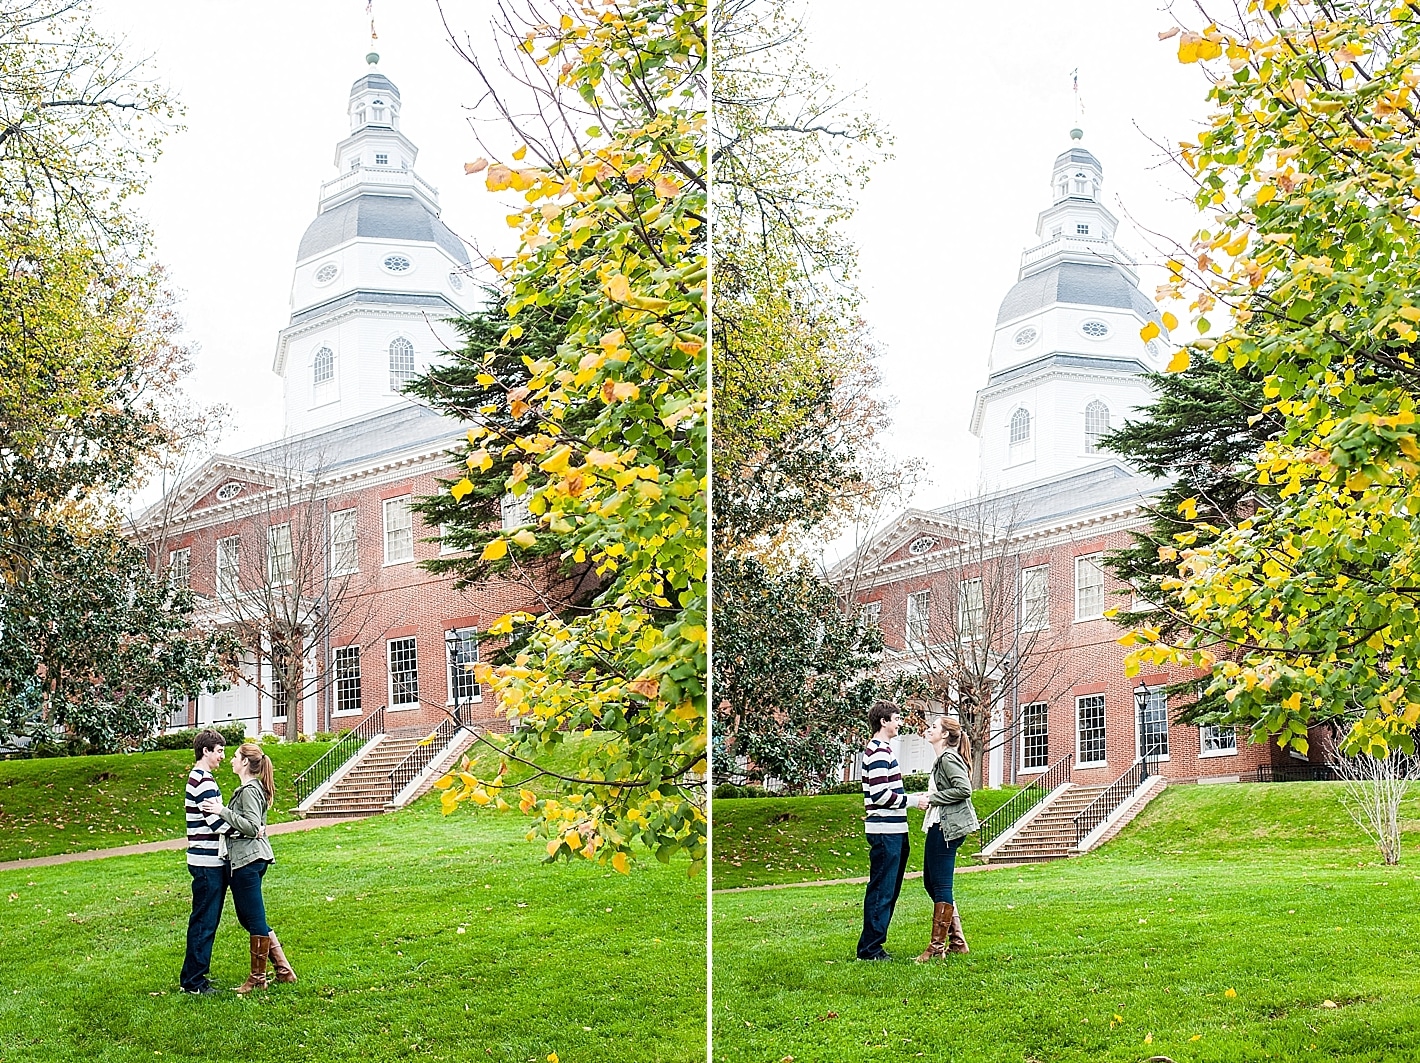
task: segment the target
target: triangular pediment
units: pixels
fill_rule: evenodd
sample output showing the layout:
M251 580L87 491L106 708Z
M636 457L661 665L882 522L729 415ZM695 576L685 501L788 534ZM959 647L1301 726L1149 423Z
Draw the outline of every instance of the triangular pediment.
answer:
M862 546L832 568L829 577L836 582L852 579L855 573L860 573L902 560L940 553L969 540L974 533L958 519L930 510L910 509L900 514L876 533Z
M202 516L215 516L226 510L240 510L243 504L277 489L286 489L309 478L305 470L284 468L249 459L215 454L187 477L171 492L147 508L135 521L135 528L139 533Z

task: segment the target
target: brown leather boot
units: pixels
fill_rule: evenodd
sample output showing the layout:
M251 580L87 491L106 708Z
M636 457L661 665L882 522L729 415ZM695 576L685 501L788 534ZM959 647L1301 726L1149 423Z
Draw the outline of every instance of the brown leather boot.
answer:
M916 958L916 962L921 963L940 958L944 958L947 952L946 944L948 933L954 914L954 909L952 903L938 902L934 904L930 944L924 952Z
M265 989L268 984L266 972L267 962L272 940L270 936L258 935L250 935L250 974L244 983L234 988L234 992L244 995L258 988Z
M269 954L275 982L290 983L297 983L297 976L289 964L277 936L273 931L269 934L270 946Z
M963 935L959 913L957 909L953 908L948 931L949 939L948 953L964 954L970 951L969 947Z

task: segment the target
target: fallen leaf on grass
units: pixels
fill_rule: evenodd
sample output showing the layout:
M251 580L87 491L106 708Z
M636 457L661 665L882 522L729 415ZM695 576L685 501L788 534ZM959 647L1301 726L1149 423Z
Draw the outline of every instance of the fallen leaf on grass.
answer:
M1229 999L1236 998L1238 994L1234 988L1229 987L1225 992L1224 996Z
M1334 1009L1340 1007L1337 1003L1329 999L1325 999L1321 1004L1321 1008Z

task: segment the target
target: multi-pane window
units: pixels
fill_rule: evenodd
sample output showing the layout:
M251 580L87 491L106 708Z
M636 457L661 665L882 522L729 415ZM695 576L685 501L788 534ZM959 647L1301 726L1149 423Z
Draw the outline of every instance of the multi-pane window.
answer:
M1021 630L1030 631L1042 630L1049 627L1048 566L1044 565L1023 569L1021 575Z
M1206 756L1233 753L1237 752L1237 733L1235 727L1206 724L1200 726L1200 733L1201 753Z
M412 520L408 495L384 501L384 511L385 564L392 564L413 560L413 541Z
M293 566L293 551L290 524L273 525L268 530L268 550L267 555L268 581L273 584L282 584L291 581Z
M390 342L389 349L390 390L398 392L415 377L415 354L413 344L406 338L399 337ZM407 263L403 268L408 269L407 260L400 259ZM385 265L389 266L388 259Z
M1110 412L1108 407L1103 401L1093 400L1085 407L1085 429L1086 451L1092 453L1097 452L1100 448L1100 440L1110 432Z
M1169 744L1167 698L1163 689L1148 690L1138 722L1138 746L1141 756L1165 758L1169 756Z
M931 590L924 590L907 595L906 639L909 645L926 645L930 624L931 602Z
M1009 424L1009 461L1013 464L1028 459L1031 455L1030 445L1031 433L1031 415L1025 408L1018 408L1012 414Z
M383 166L388 165L389 157L387 153L375 153L375 164L378 166Z
M1076 558L1076 621L1097 618L1103 616L1105 600L1102 555L1096 554Z
M1022 770L1042 769L1049 766L1048 704L1044 702L1037 702L1022 706Z
M361 712L360 650L358 646L346 646L333 649L333 664L335 684L335 715L354 715Z
M281 672L281 664L273 659L272 666L271 689L272 713L273 720L283 720L287 719L289 702L288 693Z
M357 510L353 507L331 513L331 575L342 575L358 572Z
M448 678L449 704L455 705L481 700L481 687L475 680L473 669L479 659L477 632L471 628L445 631Z
M1077 223L1076 231L1079 236L1088 236L1090 231L1090 226L1086 223ZM1086 188L1082 182L1077 182L1077 187L1079 191L1084 192Z
M186 588L190 586L190 547L171 551L169 555L168 578L172 586Z
M388 640L389 699L391 706L397 707L418 705L419 699L416 638L411 636Z
M982 579L962 580L958 585L958 632L962 639L977 639L982 636L984 628L984 603Z
M878 630L881 626L881 601L874 601L860 603L860 624L864 630Z
M501 515L501 525L504 530L510 530L533 524L533 519L529 506L530 492L521 498L517 498L510 494L506 494L502 497L500 505Z
M334 379L334 354L331 348L327 346L321 346L315 353L312 364L313 382L317 386L328 383ZM321 274L317 274L317 278L321 279Z
M218 539L217 545L217 592L219 596L229 597L235 595L239 589L240 553L240 539L237 535Z
M1106 759L1105 695L1098 694L1077 697L1077 766L1104 763Z

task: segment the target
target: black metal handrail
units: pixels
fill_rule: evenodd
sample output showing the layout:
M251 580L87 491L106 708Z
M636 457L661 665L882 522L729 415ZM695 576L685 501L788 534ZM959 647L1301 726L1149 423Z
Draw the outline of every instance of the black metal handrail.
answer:
M447 749L449 742L460 728L453 720L445 720L416 746L405 759L389 772L391 801L437 757Z
M324 754L294 780L299 805L321 786L367 742L376 735L384 732L384 719L385 707L381 706L364 719L353 729L344 735Z
M1126 772L1111 784L1092 802L1081 810L1074 818L1077 850L1086 837L1102 823L1133 793L1152 775L1157 774L1158 757L1150 755L1138 758Z
M1070 752L1058 760L987 817L979 826L980 847L984 848L1001 835L1035 807L1060 785L1070 780L1074 753Z

